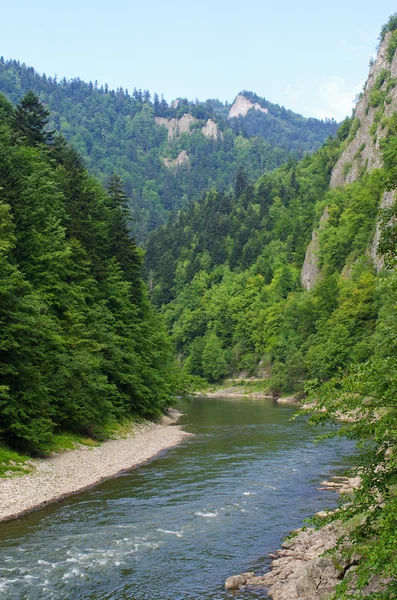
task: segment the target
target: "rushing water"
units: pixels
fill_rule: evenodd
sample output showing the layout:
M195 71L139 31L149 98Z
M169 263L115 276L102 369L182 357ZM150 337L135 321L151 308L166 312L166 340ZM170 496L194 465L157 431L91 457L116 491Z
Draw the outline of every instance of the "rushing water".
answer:
M267 400L196 399L181 407L185 414L181 420L183 427L195 435L141 467L63 502L30 514L19 520L0 525L0 599L173 600L209 600L266 598L265 592L228 592L223 589L224 580L230 575L249 570L263 571L267 564L266 554L276 549L285 535L316 511L335 504L335 494L316 490L321 478L340 472L344 454L352 448L348 444L333 440L312 444L316 433L301 419L291 422L292 408L273 404Z

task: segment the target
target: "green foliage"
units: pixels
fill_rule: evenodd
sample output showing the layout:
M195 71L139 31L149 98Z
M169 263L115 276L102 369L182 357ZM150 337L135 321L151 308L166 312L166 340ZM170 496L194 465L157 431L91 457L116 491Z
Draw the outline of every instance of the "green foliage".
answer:
M1 443L0 448L0 478L6 477L23 475L29 472L28 457L12 450Z
M349 527L349 538L354 545L354 552L362 557L355 571L357 578L357 591L345 597L343 590L350 579L337 594L336 598L362 598L361 591L375 575L384 580L384 589L377 597L387 599L396 597L394 584L397 574L396 550L397 546L393 524L397 516L396 489L396 438L395 433L396 411L396 340L395 306L396 278L394 274L381 284L384 304L380 313L375 334L373 338L371 357L365 364L351 366L348 375L335 377L320 387L312 385L309 399L315 399L318 409L323 410L310 419L315 423L334 420L336 415L352 419L343 423L336 433L357 441L361 450L358 467L354 471L361 476L361 484L353 498L332 515L332 519L340 519L345 522L357 517L355 527Z
M227 373L227 364L221 342L215 333L210 333L207 338L202 353L202 367L204 375L209 381L215 381Z
M135 237L141 242L146 239L148 232L165 223L172 212L186 206L189 200L199 201L203 193L214 186L220 190L226 190L232 185L239 167L244 167L251 181L287 161L291 153L299 157L318 148L337 129L336 122L308 119L262 99L258 99L270 110L268 115L253 110L245 117L228 120L228 106L216 100L192 103L180 98L177 106L170 106L155 94L152 100L149 93L136 90L131 93L120 88L115 91L76 79L69 81L39 75L31 68L18 62L0 60L0 90L15 104L32 89L46 106L36 120L44 122L51 110L49 127L59 132L70 142L83 158L86 166L105 186L113 173L118 173L123 181L131 209L130 226ZM185 113L198 120L191 124L190 132L168 139L167 127L157 124L155 118L180 119ZM190 159L189 167L182 165L177 168L166 166L163 159L175 159L181 151L186 151ZM201 131L209 118L217 124L220 133L218 139L206 138ZM20 107L18 115L19 124L27 115ZM50 133L39 129L40 135L50 137Z
M382 26L381 31L379 38L380 42L382 42L388 32L394 32L397 28L397 13L394 13L394 14L390 16L387 22L387 23Z
M19 106L15 111L2 100L2 105L7 116L0 130L0 437L9 445L32 452L46 453L54 446L54 434L60 430L100 439L104 437L109 423L132 414L157 416L173 401L177 378L171 347L162 324L149 304L140 273L141 255L129 235L126 202L120 179L113 175L107 193L84 169L78 155L60 139L48 146L48 136L40 134L40 127L46 127L39 101L29 95L29 105L34 107L35 119L22 120Z
M397 34L396 30L394 30L391 35L388 45L386 53L387 60L391 63L394 57L397 47Z
M374 598L389 600L396 597L397 565L397 539L395 535L395 524L397 517L397 439L396 434L397 396L397 321L396 317L397 277L395 268L397 254L396 217L396 202L383 212L381 242L378 248L390 270L384 270L378 278L366 268L364 258L357 262L349 279L344 284L339 293L338 306L329 320L332 327L325 326L323 346L326 352L321 354L321 346L311 345L306 357L312 361L311 373L316 378L307 384L308 399L316 404L310 420L315 424L342 419L342 423L334 432L334 436L344 436L356 441L360 452L357 458L358 463L352 473L360 476L359 487L350 498L328 517L329 521L338 519L348 524L344 538L348 543L341 551L348 556L353 552L360 557L357 565L337 588L334 599L351 599L366 597L367 585L377 581L379 591L369 594ZM384 169L360 183L369 201L371 189L394 189L396 180L396 114L388 122L387 135L382 145Z
M208 334L215 333L221 343L227 363L226 371L255 374L261 363L275 362L280 365L271 372L275 392L300 391L311 362L306 360L308 338L320 330L320 323L328 318L338 303L338 289L333 274L339 275L347 259L353 262L365 247L371 234L379 197L377 182L364 181L344 191L328 193L327 188L330 169L339 152L338 142L332 141L314 156L297 163L293 162L261 178L255 186L248 184L243 172L239 173L235 194L209 193L201 204L193 204L175 220L152 234L148 243L146 258L146 273L150 280L152 297L163 310L167 324L188 373L212 379L216 376L203 370L203 353ZM333 218L323 230L321 241L322 259L326 280L315 298L301 292L299 274L313 227L318 220L325 202L329 204ZM347 355L354 347L348 344Z

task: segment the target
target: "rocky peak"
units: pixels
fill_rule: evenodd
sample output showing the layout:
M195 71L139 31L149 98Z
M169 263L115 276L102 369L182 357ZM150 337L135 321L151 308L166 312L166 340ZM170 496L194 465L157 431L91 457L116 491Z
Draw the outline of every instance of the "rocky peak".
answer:
M235 117L242 116L246 116L249 110L254 109L267 114L269 109L261 107L259 103L255 103L250 100L241 94L239 94L236 98L234 102L229 111L228 117L229 119Z

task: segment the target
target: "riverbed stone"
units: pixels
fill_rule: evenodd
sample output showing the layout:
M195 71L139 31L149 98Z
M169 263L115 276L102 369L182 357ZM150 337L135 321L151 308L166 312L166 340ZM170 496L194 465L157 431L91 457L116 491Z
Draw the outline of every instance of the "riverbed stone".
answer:
M254 572L246 572L239 575L229 577L226 581L225 584L225 588L228 589L237 589L245 585L249 579L254 577Z

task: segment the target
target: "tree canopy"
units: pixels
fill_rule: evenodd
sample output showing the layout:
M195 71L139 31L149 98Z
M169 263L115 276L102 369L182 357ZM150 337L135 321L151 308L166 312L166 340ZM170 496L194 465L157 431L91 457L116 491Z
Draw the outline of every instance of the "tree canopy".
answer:
M0 438L10 445L34 452L46 452L54 432L69 430L101 438L110 423L132 415L157 416L172 402L177 380L172 349L161 320L152 309L141 276L141 254L129 234L127 200L120 178L115 174L110 178L108 192L85 170L80 157L62 138L53 139L47 130L48 114L34 94L28 93L15 110L0 96L0 279L0 323Z

